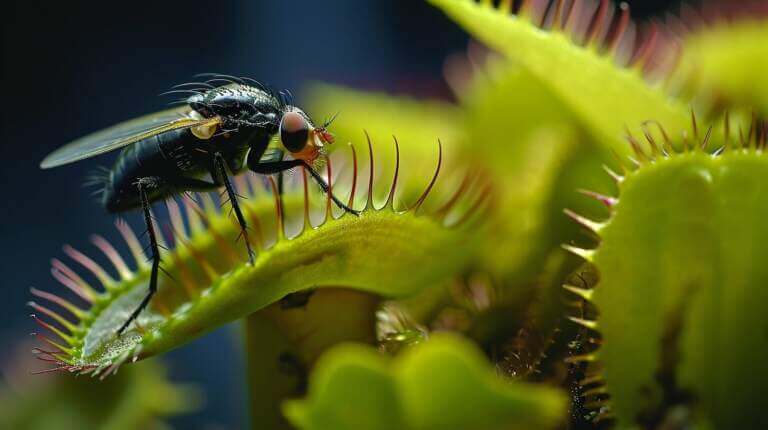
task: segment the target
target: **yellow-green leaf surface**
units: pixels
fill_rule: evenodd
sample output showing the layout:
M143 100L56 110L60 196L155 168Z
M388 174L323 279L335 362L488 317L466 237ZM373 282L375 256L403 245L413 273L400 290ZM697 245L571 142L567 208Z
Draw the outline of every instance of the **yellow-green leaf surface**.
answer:
M461 165L456 160L463 155L455 149L460 141L459 109L451 104L434 100L420 100L406 96L394 96L383 93L361 91L327 84L314 84L306 91L309 109L314 112L339 112L329 128L339 143L356 142L365 142L366 133L380 145L391 142L395 136L400 143L402 155L402 170L406 175L417 174L431 170L436 156L436 143L439 139L444 146L445 166ZM385 164L390 164L394 151L377 151L377 156L382 158ZM361 146L357 146L358 151L362 153L367 149Z
M763 308L768 299L768 266L761 261L768 251L768 157L753 149L737 149L716 157L699 151L656 158L628 174L621 183L619 201L614 207L615 213L606 225L596 227L602 240L592 259L601 277L594 291L593 301L598 310L598 329L604 337L597 357L602 363L615 414L621 427L628 427L649 419L663 417L662 400L677 399L693 409L695 420L720 428L765 428L768 405L768 322Z
M172 239L176 246L162 253L164 270L171 276L162 275L158 293L153 299L152 304L121 337L115 333L145 294L149 272L141 246L133 233L123 224L121 229L139 265L138 271L129 270L123 258L102 241L95 241L112 261L120 276L116 279L78 251L65 249L74 260L92 272L104 287L103 293L91 287L74 271L60 262L54 262L54 272L59 280L81 294L91 304L85 309L78 308L58 297L36 291L36 295L75 314L77 321L72 322L58 314L46 312L41 304L31 304L42 314L50 316L55 324L61 324L65 330L52 329L54 336L41 338L54 349L48 356L69 370L107 374L126 361L149 356L177 347L225 323L251 314L279 300L288 294L312 288L345 287L386 297L401 297L411 295L461 271L473 253L473 240L479 229L477 210L484 207L482 199L468 192L452 200L453 189L440 190L427 186L416 208L402 212L394 211L395 192L383 208L366 205L358 217L348 214L335 218L333 209L321 195L304 194L300 174L292 179L299 184L285 193L283 209L276 214L275 198L254 175L250 182L239 180L238 193L252 229L251 238L259 252L253 265L247 264L244 243L235 241L239 232L235 223L208 198L203 200L203 210L188 201L184 217L176 204L170 204ZM356 182L364 201L371 201L360 188L369 187L347 170L347 175L336 179L334 191L340 197ZM417 182L423 188L437 170ZM312 209L312 201L320 200L320 213ZM400 182L405 191L412 187ZM451 201L451 208L441 207Z
M337 347L323 356L311 378L308 399L287 402L284 411L292 423L303 430L332 428L337 430L400 429L406 430L451 429L552 429L564 419L565 399L561 394L551 389L501 380L478 348L466 340L447 334L439 334L390 360L371 348L351 344Z
M724 22L702 28L686 36L683 40L683 53L680 63L680 75L685 81L686 89L699 98L700 102L708 106L724 106L732 109L755 110L764 115L768 115L768 40L768 19L759 19L742 18L729 22Z
M654 119L664 124L670 134L677 135L687 126L690 108L668 96L662 88L652 85L645 81L640 71L635 68L626 68L618 65L613 54L601 54L595 45L581 46L573 42L567 33L558 29L544 30L533 24L526 16L514 15L492 6L488 2L478 3L472 0L429 0L476 38L519 64L551 89L552 93L588 127L597 139L618 151L625 151L625 146L620 145L627 129L640 135L639 125L644 121Z
M605 193L612 188L608 178L592 173L611 157L594 139L571 112L563 108L554 94L528 71L505 61L490 61L483 73L478 73L469 87L462 103L464 134L467 139L462 147L467 158L478 165L487 166L502 195L495 218L489 220L497 234L492 242L487 243L489 256L486 261L494 272L502 274L515 284L528 282L540 273L545 259L560 244L581 236L573 226L563 220L562 207L572 207L591 215L601 214L603 209L593 202L578 198L577 189L595 189ZM484 142L480 147L475 142Z

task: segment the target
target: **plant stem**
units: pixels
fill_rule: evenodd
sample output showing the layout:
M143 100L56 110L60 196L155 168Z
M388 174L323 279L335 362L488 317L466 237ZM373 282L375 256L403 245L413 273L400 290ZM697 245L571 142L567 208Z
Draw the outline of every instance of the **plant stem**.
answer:
M286 429L291 428L281 413L281 404L286 398L301 396L306 391L309 372L320 355L331 346L346 341L373 343L375 339L375 312L380 299L372 294L340 288L323 288L314 292L305 306L286 308L286 299L247 317L244 321L244 328L251 425L252 429Z

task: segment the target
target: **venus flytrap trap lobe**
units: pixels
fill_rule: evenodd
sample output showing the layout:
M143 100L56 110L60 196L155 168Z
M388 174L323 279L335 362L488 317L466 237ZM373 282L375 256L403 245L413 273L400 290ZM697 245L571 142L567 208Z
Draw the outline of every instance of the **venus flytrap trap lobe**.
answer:
M387 297L408 296L456 272L471 258L471 235L482 215L477 212L488 209L489 188L483 183L436 192L436 183L442 167L442 146L438 145L436 167L425 187L422 179L404 184L409 190L419 182L424 190L406 210L394 210L399 172L397 155L392 179L385 179L389 185L385 203L377 208L374 202L374 168L368 167L368 187L360 217L335 214L329 198L323 207L312 210L306 174L301 176L301 185L278 199L275 182L270 178L268 194L258 190L262 187L254 176L236 182L237 194L244 196L243 209L253 229L254 247L258 252L254 265L247 265L243 247L236 245L237 229L225 211L221 211L207 194L198 195L202 208L191 199L183 199L184 212L174 201L168 201L171 231L164 239L163 265L165 272L155 301L121 337L114 336L119 324L142 297L148 274L148 264L138 238L125 222L116 223L139 268L132 270L112 245L98 237L93 241L118 271L119 279L113 279L104 268L80 252L66 247L66 254L93 275L103 290L99 291L61 261L54 259L52 271L55 278L86 304L79 306L57 295L35 289L31 293L46 303L29 303L39 315L33 317L49 334L37 334L44 345L34 351L40 360L54 364L51 369L105 376L116 371L121 364L161 353L178 346L222 324L249 315L291 293L310 288L331 286L351 288ZM359 171L356 153L352 150L351 175L333 178L330 159L326 166L331 189L336 194L347 191L351 205L356 202ZM287 213L300 212L298 233L288 238ZM313 221L318 210L322 221L314 226ZM404 274L402 267L419 267ZM370 162L374 159L369 140Z
M619 151L626 151L619 143L624 124L630 124L633 132L638 131L633 124L655 117L674 133L683 129L687 121L688 110L683 103L670 97L662 87L677 62L675 44L666 28L653 23L641 29L637 38L637 28L629 18L628 8L624 4L616 11L609 1L594 2L583 0L523 1L519 3L503 0L495 7L490 1L456 0L429 0L461 25L473 36L521 66L547 86L557 98L587 126L598 140Z
M598 389L611 396L609 415L615 416L618 426L655 426L679 416L683 424L714 426L718 428L762 428L765 408L765 392L768 356L761 333L768 331L762 307L768 298L763 287L768 280L768 272L758 259L765 254L768 237L763 217L768 211L765 179L768 175L768 159L766 155L766 123L755 119L748 129L732 129L723 137L724 147L712 147L711 134L692 127L691 139L682 138L682 144L630 139L633 155L615 176L620 196L611 203L611 217L603 223L587 222L576 214L572 217L601 238L597 249L566 247L595 265L600 277L594 289L566 286L596 308L596 317L576 317L571 319L602 338L598 348L572 360L600 363L605 384Z

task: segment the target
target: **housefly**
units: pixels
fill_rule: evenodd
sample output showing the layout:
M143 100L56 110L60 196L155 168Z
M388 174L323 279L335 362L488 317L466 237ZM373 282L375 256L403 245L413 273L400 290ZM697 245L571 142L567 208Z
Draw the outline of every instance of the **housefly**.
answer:
M254 256L247 237L247 226L229 177L247 170L263 175L279 173L297 167L303 167L325 192L329 192L328 185L312 164L319 156L324 145L332 143L334 138L327 130L328 123L316 126L305 112L292 104L287 93L274 91L253 80L225 75L208 75L211 79L195 84L184 84L169 92L188 95L180 106L124 122L76 140L54 151L41 162L40 167L46 169L71 163L122 148L117 160L104 177L101 203L108 212L116 213L137 209L142 209L150 243L152 265L148 290L142 301L118 330L119 336L148 304L156 291L160 260L158 243L151 219L150 204L187 191L203 191L224 187L230 200L252 263ZM267 161L261 160L275 135L279 135L280 148L275 151L278 156ZM331 195L334 202L346 211L358 215L355 211ZM283 159L286 151L291 158Z

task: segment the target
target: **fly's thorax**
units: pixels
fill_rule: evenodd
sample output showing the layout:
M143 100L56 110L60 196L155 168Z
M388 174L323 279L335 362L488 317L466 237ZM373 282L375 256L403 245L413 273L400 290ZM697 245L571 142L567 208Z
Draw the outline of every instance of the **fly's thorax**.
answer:
M211 89L203 93L192 95L187 101L189 105L196 113L205 118L210 118L216 116L221 117L225 126L230 125L253 125L265 127L269 125L277 126L282 110L282 103L276 96L260 88L239 84L233 84Z

